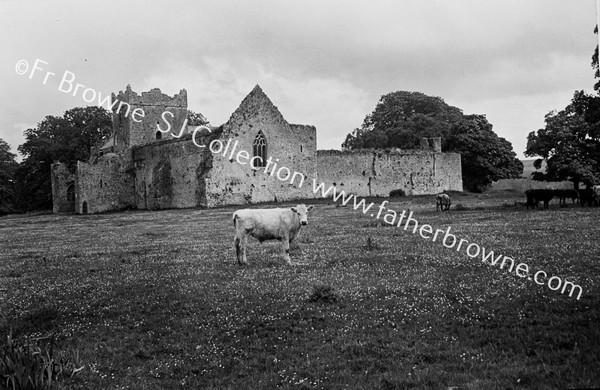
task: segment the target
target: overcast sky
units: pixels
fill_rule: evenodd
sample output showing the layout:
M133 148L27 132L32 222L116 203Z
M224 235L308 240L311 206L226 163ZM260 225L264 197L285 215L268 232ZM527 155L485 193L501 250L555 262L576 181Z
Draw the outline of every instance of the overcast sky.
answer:
M592 33L597 20L595 0L510 0L282 1L106 1L0 0L0 39L2 50L0 57L0 136L15 149L24 142L23 131L50 115L61 115L70 108L87 105L80 92L73 96L57 90L65 70L74 73L76 82L105 96L130 84L137 93L157 87L170 96L183 88L187 89L189 108L205 115L214 126L224 123L254 86L258 83L290 123L316 125L319 149L338 149L348 133L359 126L383 94L397 90L418 91L441 98L469 114L485 114L497 133L511 142L519 158L523 158L527 134L544 126L544 114L567 106L575 90L593 91L594 78L590 62L598 38ZM29 66L27 75L18 75L16 63L25 59ZM36 59L46 61L30 80L29 76ZM46 71L56 73L43 84Z

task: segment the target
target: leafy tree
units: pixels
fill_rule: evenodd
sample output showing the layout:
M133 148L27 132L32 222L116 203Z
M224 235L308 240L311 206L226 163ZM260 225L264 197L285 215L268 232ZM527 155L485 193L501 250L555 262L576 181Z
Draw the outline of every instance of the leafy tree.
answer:
M10 212L14 210L14 174L18 164L15 159L16 155L11 153L9 144L0 138L0 214Z
M545 159L547 165L545 173L536 173L533 179L540 180L556 181L571 180L577 190L580 183L590 185L600 182L600 98L586 94L582 91L576 91L569 105L564 109L558 112L552 111L545 116L545 128L529 133L525 156L541 156L533 164L538 170Z
M493 126L489 123L484 115L468 115L460 122L452 126L450 133L444 144L445 149L462 153L462 166L463 184L467 190L474 192L481 192L488 188L491 183L500 179L521 177L523 170L523 163L518 160L510 142L499 136L492 130Z
M539 169L543 161L546 160L546 173L535 173L533 179L555 181L569 180L573 182L575 189L579 188L580 183L591 185L600 183L600 97L588 95L583 91L575 91L573 98L567 107L560 111L551 111L545 117L545 128L529 133L527 148L524 155L541 157L534 162L534 166ZM592 56L592 67L595 71L595 78L600 78L600 72L598 60L598 45ZM600 93L600 80L594 84L594 90ZM598 25L596 25L593 33L598 34Z
M205 116L200 113L197 113L191 110L188 110L187 118L188 120L188 125L193 126L195 126L208 125L209 123Z
M397 91L382 96L374 111L365 117L362 127L349 134L342 145L343 149L379 148L395 147L405 149L417 148L422 137L446 137L452 125L461 120L463 116L461 110L445 103L441 98L428 96L420 92Z
M87 161L90 156L91 147L108 138L112 129L111 115L105 108L91 106L84 108L74 108L67 111L62 117L48 116L35 127L25 130L26 142L18 147L18 151L25 157L17 169L16 182L17 205L22 211L52 208L50 169L53 162L60 161L66 164L73 171L77 161Z
M374 111L366 117L361 128L350 133L342 145L343 149L380 148L392 148L413 149L419 146L421 138L441 137L444 150L462 153L463 186L472 191L482 191L494 180L517 177L522 174L523 165L516 157L509 142L495 134L484 116L472 115L465 116L459 108L448 105L441 98L428 96L419 92L396 91L382 96Z

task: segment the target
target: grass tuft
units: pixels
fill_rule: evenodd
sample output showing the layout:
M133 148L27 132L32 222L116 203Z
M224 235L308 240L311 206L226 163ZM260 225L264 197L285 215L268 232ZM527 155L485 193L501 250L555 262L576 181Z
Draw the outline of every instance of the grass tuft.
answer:
M7 336L6 343L0 351L0 378L7 389L16 390L44 390L52 388L53 383L67 377L71 377L83 369L80 363L78 352L66 352L58 351L54 336L50 337L48 345L41 345L39 339L32 343L14 339L11 331Z
M365 248L367 251L371 251L381 249L381 246L370 236L368 236L366 242Z
M332 287L328 285L313 285L313 291L309 297L309 301L312 302L335 303L338 299L338 295Z

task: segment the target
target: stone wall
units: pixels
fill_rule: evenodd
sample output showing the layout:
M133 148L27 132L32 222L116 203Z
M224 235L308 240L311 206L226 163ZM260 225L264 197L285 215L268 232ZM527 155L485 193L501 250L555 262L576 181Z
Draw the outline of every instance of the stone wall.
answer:
M221 140L224 147L229 143L227 152L213 153L212 168L206 177L206 191L207 203L209 207L232 204L241 204L311 198L312 194L310 182L315 175L317 167L316 156L316 130L314 126L288 124L278 110L260 88L256 86L224 125ZM253 145L259 131L263 133L267 146L267 159L271 158L272 164L264 168L255 169L244 158L239 159L243 164L237 161L239 151L244 151L252 158L254 153ZM303 184L301 174L306 178ZM232 145L236 145L235 151Z
M133 167L131 157L131 149L120 154L110 153L101 156L92 164L77 162L77 169L76 192L78 196L76 200L75 211L79 213L93 213L116 210L121 210L135 207Z
M253 89L224 125L194 139L188 128L179 136L187 115L187 94L184 90L170 98L156 89L137 95L128 85L126 91L112 98L129 104L129 114L125 116L126 107L117 112L118 103L113 111L113 136L101 153L94 153L88 163L78 162L76 175L71 174L62 164L54 164L52 172L54 212L74 210L79 213L92 213L130 208L155 209L209 207L314 198L313 179L318 184L332 185L358 196L388 196L392 190L403 189L407 195L434 194L445 190L462 191L461 156L455 153L441 153L441 139L423 139L422 150L385 152L381 151L316 151L316 130L314 126L289 124L276 107L258 86ZM260 133L266 143L265 166L252 166L251 159L255 156L254 143ZM171 133L161 133L157 140L157 123L166 130L165 117L171 125ZM73 182L76 196L74 202L67 199L66 190ZM144 117L140 123L136 122L135 108L143 109ZM173 116L162 116L164 112L172 112Z
M75 174L70 171L65 164L57 162L52 164L51 171L52 192L53 204L53 212L58 213L75 212ZM70 185L74 195L71 198L68 193Z
M133 148L133 155L135 170L135 202L138 209L146 209L188 208L192 207L207 206L205 186L205 178L212 165L212 156L207 147L201 148L194 144L190 135L186 135L179 139L172 139ZM196 144L201 145L208 144L208 140L197 137Z
M446 190L455 191L462 191L461 156L456 153L438 153L431 151L411 151L389 152L364 150L360 151L330 151L317 151L318 183L335 186L340 190L360 196L388 196L392 190L401 189L408 195L435 194Z

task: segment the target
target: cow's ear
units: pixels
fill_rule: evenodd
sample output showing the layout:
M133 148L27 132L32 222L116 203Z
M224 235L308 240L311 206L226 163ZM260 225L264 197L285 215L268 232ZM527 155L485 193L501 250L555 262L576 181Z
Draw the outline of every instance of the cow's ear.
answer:
M292 207L291 210L295 213L297 213L297 209L294 207Z
M309 211L313 210L314 206L312 205L310 205L307 209L307 211Z

